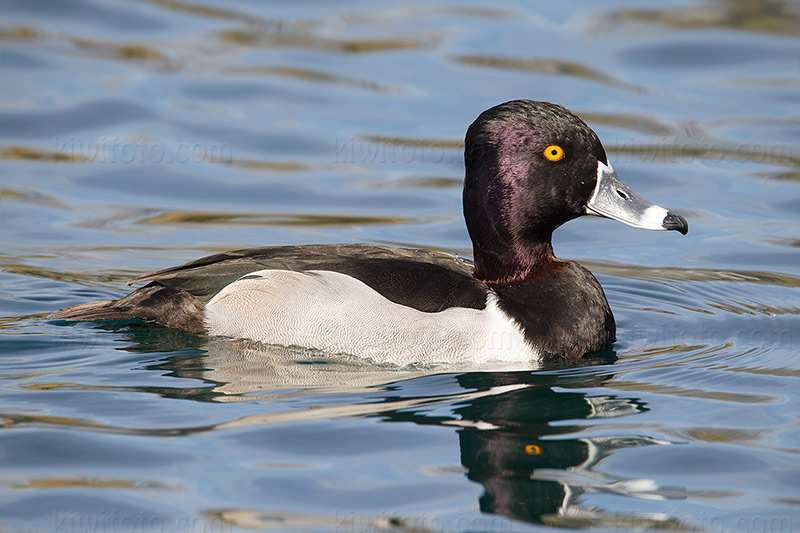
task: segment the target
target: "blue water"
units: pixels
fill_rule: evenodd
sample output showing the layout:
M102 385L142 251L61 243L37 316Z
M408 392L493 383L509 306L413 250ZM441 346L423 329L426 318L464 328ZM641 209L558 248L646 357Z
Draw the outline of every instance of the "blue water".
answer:
M0 525L2 531L237 531L267 529L332 531L523 531L540 527L770 532L800 531L800 35L800 4L788 1L540 2L340 2L8 0L0 14ZM601 280L618 321L616 360L540 371L493 372L464 369L381 367L304 351L197 337L143 324L66 325L47 319L62 306L126 294L126 279L220 250L272 244L363 242L431 248L469 255L472 249L461 216L462 141L467 125L485 108L516 97L555 101L579 113L598 132L620 177L645 197L687 217L690 234L642 232L608 220L580 219L556 231L556 255L581 261Z

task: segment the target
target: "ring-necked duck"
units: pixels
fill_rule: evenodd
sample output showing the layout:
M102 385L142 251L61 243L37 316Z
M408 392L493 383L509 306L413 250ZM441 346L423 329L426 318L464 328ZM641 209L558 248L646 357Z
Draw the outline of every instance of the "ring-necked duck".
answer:
M295 345L364 357L377 362L407 363L569 360L607 349L615 339L615 321L601 286L588 270L576 263L555 258L551 243L552 232L561 224L585 214L611 218L642 229L688 231L687 220L641 198L617 177L596 134L578 117L557 104L516 99L484 111L468 129L465 141L464 213L474 252L474 262L444 253L359 244L268 247L220 253L133 279L148 284L120 299L76 305L56 313L52 318L74 321L95 321L139 319L194 333L256 340L271 344Z

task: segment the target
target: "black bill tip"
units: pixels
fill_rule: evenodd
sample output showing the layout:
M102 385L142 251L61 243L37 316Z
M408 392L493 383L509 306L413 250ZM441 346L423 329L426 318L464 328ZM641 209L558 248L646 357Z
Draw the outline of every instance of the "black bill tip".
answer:
M665 230L675 230L679 232L685 236L688 232L688 223L684 217L677 215L671 212L667 212L662 224Z

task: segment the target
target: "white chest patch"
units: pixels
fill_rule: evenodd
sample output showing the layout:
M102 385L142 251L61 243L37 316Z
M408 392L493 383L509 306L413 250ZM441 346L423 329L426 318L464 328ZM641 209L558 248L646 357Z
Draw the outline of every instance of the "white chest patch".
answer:
M328 271L310 271L262 270L247 275L227 286L206 305L205 318L210 334L238 338L246 338L270 344L313 348L332 353L342 353L367 358L377 363L405 364L506 362L539 363L539 355L527 342L520 327L500 310L495 293L489 293L484 310L455 307L433 313L424 312L392 302L362 282L344 274Z

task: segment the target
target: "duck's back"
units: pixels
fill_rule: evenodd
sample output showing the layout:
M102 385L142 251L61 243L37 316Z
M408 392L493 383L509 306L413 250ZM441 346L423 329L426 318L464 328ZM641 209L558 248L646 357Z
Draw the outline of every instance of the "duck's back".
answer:
M202 324L196 316L222 290L244 276L257 271L278 270L295 272L322 271L339 273L362 282L390 301L421 311L431 313L454 307L481 309L485 307L487 287L472 277L473 265L471 261L442 252L393 248L375 245L344 244L332 245L279 246L246 249L216 254L135 278L128 283L150 282L145 286L119 300L83 304L67 308L54 315L54 319L85 320L121 320L137 318L197 333L202 332Z
M138 277L128 283L151 282L192 294L204 305L225 287L249 273L265 270L283 270L296 272L315 271L337 272L354 278L364 283L389 300L424 312L436 312L451 307L484 308L487 286L472 277L473 266L471 261L445 253L425 250L392 248L383 246L358 244L329 245L279 246L247 249L211 255L191 262Z

